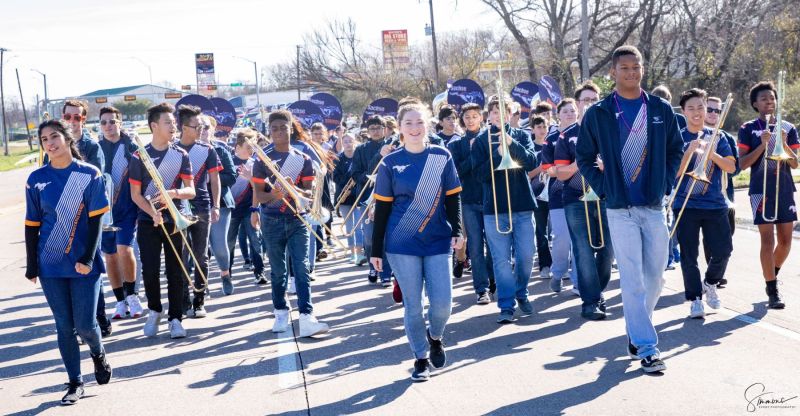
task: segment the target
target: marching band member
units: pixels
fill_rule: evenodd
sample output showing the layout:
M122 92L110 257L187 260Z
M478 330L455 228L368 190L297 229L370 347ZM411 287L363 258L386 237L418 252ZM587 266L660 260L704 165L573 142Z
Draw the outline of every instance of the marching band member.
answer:
M222 167L216 152L208 143L197 142L202 130L209 127L203 123L201 109L195 106L181 105L178 109L178 127L180 131L180 138L176 145L188 154L191 163L195 192L194 198L188 200L192 213L199 219L185 230L190 246L185 248L184 260L185 264L189 264L191 260L188 250L192 251L199 264L194 270L195 278L195 286L199 288L205 284L204 279L208 280L208 252L210 225L218 221L220 214L220 189L219 172ZM204 305L205 291L195 292L191 305L188 303L190 292L187 288L184 292L184 309L188 317L195 318L202 318L206 316Z
M468 103L461 107L460 120L465 130L464 136L452 140L448 145L463 188L461 195L463 226L468 237L466 244L472 266L472 274L473 286L477 299L477 304L483 305L492 303L491 296L494 292L494 278L491 255L486 256L485 251L488 247L484 228L483 213L483 186L476 176L471 155L476 138L481 135L483 118L480 104Z
M452 282L450 276L450 251L463 245L459 221L460 207L459 195L461 188L453 161L446 149L426 143L428 110L422 103L411 103L400 107L398 116L403 147L383 159L378 170L374 196L376 200L374 234L370 261L378 271L382 271L385 239L385 254L394 265L398 284L402 289L405 331L415 359L411 380L427 381L430 373L429 364L438 369L447 364L443 343L444 330L452 308ZM423 312L423 284L429 300L427 331Z
M680 97L680 105L688 125L680 131L686 147L679 172L690 172L702 158L695 152L699 149L709 153L709 165L705 170L711 182L706 184L697 180L690 189L692 182L687 176L681 183L681 188L676 190L676 196L672 207L676 221L680 215L676 232L681 254L680 260L685 290L685 299L691 302L690 311L690 318L702 318L705 314L702 298L704 294L706 302L713 310L722 307L716 289L719 282L724 275L732 250L731 230L728 220L728 207L722 189L722 175L734 172L736 168L735 160L727 140L720 136L715 149L709 149L708 144L713 134L713 130L704 128L706 112L706 91L693 88L682 93ZM700 241L698 236L702 230L704 244L711 253L704 279L702 279L697 262ZM679 213L687 197L688 199L682 214ZM701 131L704 137L699 137Z
M126 317L138 318L144 313L136 289L136 259L134 255L133 245L135 238L138 209L131 199L130 186L128 180L130 159L136 148L129 135L121 130L122 114L116 107L102 107L100 111L100 122L102 133L99 143L105 160L109 160L105 172L110 175L113 183L113 201L110 201L114 226L118 227L118 231L107 231L103 233L101 246L107 265L107 275L117 302L112 319L122 319Z
M291 263L294 275L300 315L299 325L301 337L308 337L329 331L328 325L320 322L314 317L310 291L308 246L310 230L298 216L305 215L304 209L296 206L294 199L287 196L288 190L282 188L278 179L274 177L263 161L257 160L253 168L253 177L254 199L261 204L260 218L255 211L251 217L254 228L259 222L263 237L267 243L267 252L271 269L271 289L275 318L272 332L277 333L286 331L289 327L290 311L286 298L286 292L288 280L287 257ZM301 132L292 131L299 126L289 111L280 110L269 114L268 125L273 144L265 153L290 184L298 187L297 192L307 198L311 197L310 191L314 178L314 174L311 159L290 145L290 137ZM274 186L268 186L267 181Z
M528 287L534 255L532 212L535 204L528 181L527 173L535 168L536 160L528 133L521 130L499 125L500 116L499 99L505 100L506 120L511 116L511 102L504 97L492 97L487 105L488 116L490 124L476 139L471 153L475 174L483 184L483 209L484 229L491 252L498 293L498 305L501 311L497 321L500 325L514 321L515 303L524 317L533 314L533 307L528 298ZM505 140L510 153L510 157L522 165L522 169L514 169L503 172L494 171L502 157L501 140ZM506 192L506 173L511 197L511 206L507 206L509 196ZM503 235L498 228L498 223L501 229L506 230L513 225L513 232ZM489 152L493 152L494 167L489 162ZM494 175L497 186L493 189L490 175ZM498 139L489 144L490 133ZM507 214L510 210L513 215L510 222ZM512 268L512 254L515 262Z
M96 318L97 294L100 290L100 274L105 271L98 247L102 226L102 215L110 209L101 172L95 167L82 161L71 131L61 121L51 120L42 123L38 130L40 142L48 156L49 162L29 175L26 185L25 239L27 259L26 276L33 284L39 279L46 299L55 320L59 350L69 379L67 391L60 402L65 405L75 404L84 394L84 387L80 366L80 352L78 342L74 334L75 330L90 348L97 384L108 384L113 372L107 360Z
M441 142L440 146L447 147L451 141L456 140L461 136L456 132L458 116L454 108L448 105L444 105L438 112L437 119L442 128L437 135ZM467 263L466 245L463 248L455 252L453 258L453 276L457 278L461 278Z
M763 163L765 151L771 153L779 140L785 150L792 158L788 160L788 167L795 169L799 166L795 153L800 146L797 130L794 125L784 121L779 130L767 122L767 115L773 115L776 107L777 92L772 82L759 82L752 87L749 94L750 105L758 113L759 117L742 125L738 135L741 169L751 168L749 191L755 226L757 225L761 239L760 260L768 297L768 308L783 309L785 305L778 290L777 276L791 249L793 224L797 219L794 197L795 186L792 179L791 170L785 166L780 169L780 178L775 174L777 163L783 162L771 161L767 162L767 189L763 189L764 168ZM769 217L775 216L775 221L767 221L763 218L765 214ZM776 185L780 193L775 195ZM780 137L775 131L781 131ZM777 235L777 245L774 239Z
M579 295L577 277L577 268L571 246L571 240L564 210L563 199L564 183L556 179L555 158L555 150L562 131L572 125L563 120L560 124L550 129L541 152L541 169L548 173L550 179L547 186L548 196L548 205L552 237L552 247L551 252L552 262L550 271L553 275L540 274L543 279L550 279L549 287L553 292L558 293L562 290L562 281L566 276L571 280L573 294ZM542 106L542 108L550 108L549 104L541 103L537 107Z
M550 278L553 261L550 248L549 231L549 205L547 183L549 177L545 175L547 166L543 162L528 174L531 181L531 188L537 203L534 209L534 220L537 256L540 278L546 279ZM529 125L533 139L534 152L541 158L542 153L547 143L548 124L544 117L538 116L529 118Z
M220 187L219 204L219 220L210 224L209 239L209 247L216 260L221 275L222 291L224 295L231 295L235 289L230 275L230 264L233 260L227 242L232 210L236 205L230 188L236 181L238 174L233 161L232 151L226 142L215 136L217 123L213 116L201 115L199 121L202 127L198 141L210 145L216 153L220 164L218 174ZM212 200L218 199L215 195L211 195ZM221 139L227 137L223 135Z
M611 242L605 240L604 236L609 234L608 223L604 201L600 201L599 207L595 202L584 203L581 199L588 190L575 162L575 150L579 130L577 101L568 97L557 105L559 121L570 125L562 130L555 151L556 177L564 183L562 195L565 217L571 239L574 261L577 271L578 287L582 303L581 317L591 320L606 319L606 305L603 293L610 279L612 262L614 254ZM574 95L579 98L587 86L580 86Z
M183 243L180 233L167 234L161 224L169 224L170 229L176 222L169 213L155 210L147 198L167 204L167 197L180 207L180 201L194 199L195 193L191 164L188 154L172 141L176 129L174 113L175 109L171 104L162 103L149 108L147 112L149 126L153 135L151 143L144 147L159 173L164 186L167 190L167 195L160 195L138 153L134 153L129 166L129 179L132 200L139 208L137 228L137 237L142 265L142 273L148 305L149 313L143 332L145 336L152 337L157 335L163 314L160 279L161 255L163 247L167 282L169 331L171 339L186 337L186 332L182 325L184 292L186 285L180 265L182 261L177 254L182 253Z
M236 241L241 231L245 231L245 239L240 241L240 249L244 252L249 247L253 268L255 283L260 286L267 283L264 273L264 265L261 253L262 241L260 230L252 226L250 219L252 213L260 213L259 204L253 204L253 190L251 181L254 162L253 156L255 151L248 140L256 141L257 131L249 129L243 129L237 133L233 161L237 174L236 180L231 189L235 203L235 207L231 213L231 222L228 232L229 265L229 269L232 269Z
M335 160L335 153L333 153L333 148L326 140L328 132L324 124L318 122L313 124L310 129L311 133L311 139L322 151L322 156L331 161ZM332 177L333 168L329 165L323 183L315 185L322 188L322 207L328 210L332 213L333 209L330 192L330 184ZM318 234L326 239L328 247L333 245L332 236L327 234L327 230L331 230L334 215L330 215L325 227L318 226ZM316 252L317 260L322 260L328 257L328 253L325 249L318 245Z
M343 151L337 155L337 160L335 168L332 174L335 187L335 201L339 201L342 196L343 189L352 178L351 169L356 146L356 139L351 133L345 133L341 138ZM347 237L347 243L351 251L351 259L352 263L360 266L366 263L367 260L363 253L363 236L360 229L353 232L357 218L351 216L345 224L345 230L347 234L353 233L353 235ZM339 205L339 210L340 214L349 212L355 200L356 195L351 187L349 194Z
M666 367L659 355L657 334L652 321L652 315L664 283L663 274L667 261L669 238L662 202L673 186L682 155L682 142L674 113L670 104L663 100L645 93L640 86L643 70L642 55L635 47L626 45L613 51L610 75L616 81L616 90L600 102L588 108L583 118L576 148L577 163L581 173L596 194L606 201L608 225L613 246L621 249L616 252L630 354L641 359L641 367L646 372L664 371ZM597 163L598 154L609 170L601 170Z

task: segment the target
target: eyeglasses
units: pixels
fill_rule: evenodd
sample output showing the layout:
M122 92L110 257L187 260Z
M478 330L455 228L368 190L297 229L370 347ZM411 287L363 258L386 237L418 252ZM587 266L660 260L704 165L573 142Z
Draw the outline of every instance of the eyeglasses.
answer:
M711 113L721 114L722 110L720 109L713 108L707 107L706 111L710 114Z
M599 98L588 97L578 100L582 103L587 104L591 104L595 103L599 101Z
M119 124L119 120L115 119L111 119L109 120L101 120L100 123L103 127L104 126L108 124L112 125L116 125Z
M384 130L385 127L379 126L373 126L368 128L369 131L380 131Z
M200 124L195 126L185 125L184 127L190 128L195 130L198 131L202 131L208 128L207 127L207 126Z
M83 115L77 114L64 114L62 117L63 120L68 122L73 121L73 119L76 121L83 121L87 118Z

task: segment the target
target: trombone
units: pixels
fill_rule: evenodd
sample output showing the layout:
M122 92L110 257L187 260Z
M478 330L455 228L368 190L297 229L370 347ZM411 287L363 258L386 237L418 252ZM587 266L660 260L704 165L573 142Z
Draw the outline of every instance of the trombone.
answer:
M604 237L602 214L599 196L595 192L590 186L588 188L585 182L585 178L581 174L582 191L585 193L579 199L584 202L585 214L589 244L591 248L597 250L601 249L605 246ZM597 209L599 233L599 242L596 246L593 240L589 212L589 202L595 202ZM576 173L580 175L580 171Z
M281 200L303 224L316 239L321 243L324 248L330 248L322 237L315 232L313 226L304 218L302 214L311 200L308 198L301 196L293 185L289 183L259 145L252 139L248 137L244 139L254 150L261 161L274 177L276 182L275 184L265 177L265 183L272 188L279 184L283 190L296 203L297 209L283 196Z
M366 208L354 225L351 232L347 233L345 230L345 226L349 218L353 215L355 210L359 203L359 202L367 188L374 185L379 167L383 163L384 155L376 165L371 174L365 176L367 179L363 187L357 196L351 208L343 218L342 224L340 224L340 230L345 237L350 237L354 235L358 228L358 226L364 218L370 207L374 201L371 196L368 200ZM395 144L390 142L390 146L394 148ZM353 186L355 186L354 182Z
M499 146L501 146L503 153L501 160L497 168L493 168L494 166L493 160L491 122L487 129L488 147L490 169L497 171L504 171L505 175L506 192L509 224L506 230L501 229L497 204L496 182L494 172L490 172L492 191L492 199L494 206L496 229L499 234L509 234L513 232L513 214L511 208L510 188L508 171L512 169L516 169L521 167L510 156L509 148L505 138L505 106L501 67L498 64L498 79L494 82L498 92L499 130L498 136L499 140Z
M778 77L775 110L775 123L771 139L773 143L773 148L771 152L764 151L764 156L762 161L763 177L762 193L763 191L761 213L762 219L766 222L772 222L777 220L778 212L781 162L795 158L784 150L783 130L783 122L781 113L782 101L785 90L784 80L785 76L785 71L779 71ZM769 161L774 161L776 174L774 213L772 217L768 217L766 213L767 207L767 175ZM766 116L766 129L769 130L769 122L771 117L768 113Z
M684 176L690 176L692 179L689 185L686 189L686 196L676 217L669 235L670 239L672 238L677 229L678 224L697 183L700 182L707 184L711 182L708 173L711 154L716 150L717 144L721 137L721 128L731 108L733 100L732 93L729 93L723 105L723 110L714 128L712 136L703 149L697 149L696 152L701 153L702 157L696 161L692 172L686 172L688 168L688 162L679 175L679 179L676 185L667 205L667 209L672 209L673 204L678 193ZM702 129L698 136L698 140L703 138ZM721 190L725 195L725 188ZM722 171L723 175L728 174Z
M175 205L172 199L167 197L167 190L163 183L163 179L138 136L134 135L132 137L138 149L139 158L141 161L157 190L159 195L163 196L164 205L156 208L157 198L151 196L146 198L151 207L154 211L167 210L175 223L174 229L171 233L167 231L165 224L162 219L160 226L165 235L171 235L179 232L183 242L192 258L195 268L200 275L204 285L203 288L197 288L194 283L182 259L182 254L177 249L173 243L171 238L166 238L181 268L190 288L197 293L204 292L208 287L208 280L193 252L183 231L198 220L195 218L188 218L181 213Z

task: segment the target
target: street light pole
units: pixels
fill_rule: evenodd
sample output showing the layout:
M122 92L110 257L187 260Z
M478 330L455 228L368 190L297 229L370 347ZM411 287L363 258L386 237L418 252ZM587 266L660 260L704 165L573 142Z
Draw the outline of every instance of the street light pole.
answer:
M31 69L31 71L36 72L43 76L44 90L44 101L43 106L42 113L48 112L48 100L47 79L46 74L42 72L35 69Z
M257 62L243 57L235 56L233 57L252 63L254 67L254 71L256 90L257 105L260 113L261 108L260 91L260 87L259 80Z
M149 76L150 94L154 104L157 100L155 99L156 95L153 88L154 87L153 83L152 70L151 66L144 61L142 59L135 56L131 56L130 59L133 59L139 62L146 67L147 67Z
M438 86L439 76L438 55L436 38L435 29L434 19L433 4L433 0L429 0L430 16L430 21L432 41L433 49L434 71L435 72L434 85L435 90L433 95L437 95L439 90Z

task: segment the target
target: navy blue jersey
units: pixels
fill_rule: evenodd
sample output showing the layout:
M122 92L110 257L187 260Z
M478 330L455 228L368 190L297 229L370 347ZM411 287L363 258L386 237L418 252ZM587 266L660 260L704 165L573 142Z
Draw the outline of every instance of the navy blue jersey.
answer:
M547 136L540 155L542 160L541 165L543 171L547 170L555 165L555 149L560 136L560 131L556 128L550 130ZM548 183L548 205L550 210L563 208L563 195L564 183L551 176Z
M709 159L706 169L706 175L712 181L708 184L697 180L689 192L689 187L692 183L692 178L687 175L683 178L680 189L678 189L672 209L681 209L688 191L691 195L686 204L686 208L701 209L720 209L727 208L727 204L724 198L722 187L722 170ZM727 140L721 135L716 148L716 153L723 157L736 161ZM692 133L685 127L681 132L684 143L684 152L689 144L698 137L698 133ZM690 158L686 172L691 172L702 155L696 153ZM703 128L705 140L710 140L713 132L710 128Z
M231 192L235 202L235 207L231 214L233 218L243 218L248 216L252 205L252 198L253 192L251 182L240 174L236 177L236 181L231 187ZM252 171L255 161L253 158L245 160L235 155L233 157L235 169L241 169L246 168Z
M392 207L387 226L386 253L425 256L449 253L452 229L447 220L444 204L445 196L453 195L461 191L461 187L453 160L449 152L441 146L427 145L422 153L410 153L404 147L389 154L378 167L374 196L377 201L392 202Z
M290 178L292 183L299 188L303 181L311 181L315 179L312 163L310 157L291 146L288 152L279 152L272 147L265 151L266 155L272 160L274 165L280 170L281 175L285 178ZM253 170L253 186L260 186L266 192L271 192L271 188L267 185L267 179L272 184L279 187L280 185L261 160L257 160L254 165ZM279 200L261 204L261 212L267 215L294 215L293 209L289 209L283 201ZM287 195L286 200L297 210L296 200Z
M192 210L206 212L210 211L211 197L208 185L210 172L218 172L222 170L222 166L216 151L209 144L197 142L193 144L186 146L178 141L176 145L185 151L188 155L191 164L193 181L195 189L195 196L191 201Z
M183 179L192 179L192 168L187 152L174 144L170 144L165 150L157 150L149 143L145 148L160 176L166 190L180 188ZM140 159L138 151L132 157L129 168L129 183L141 186L141 195L147 197L156 196L158 190ZM153 221L146 212L139 210L138 220ZM174 222L171 216L167 211L162 211L163 222ZM176 207L180 207L180 199L172 199Z
M642 168L647 165L647 105L643 97L631 100L621 97L615 91L614 95L616 106L616 116L619 127L619 138L622 150L621 159L623 178L626 184L630 201L633 206L647 205L647 201L643 187L647 182L647 170Z
M88 249L87 245L89 218L102 215L110 209L106 194L103 177L99 170L90 164L75 160L67 168L57 169L48 164L32 172L28 178L26 185L26 210L25 225L40 227L38 248L39 278L80 278L85 276L75 272L75 265ZM98 276L105 271L98 246L89 276Z
M113 184L113 199L111 202L113 217L118 220L136 217L138 208L132 200L130 192L130 185L128 180L129 170L129 165L132 155L136 150L137 146L126 133L121 133L119 141L113 142L103 137L100 138L99 145L104 157L105 162L105 172L111 176Z
M576 123L568 127L560 133L559 138L556 142L554 153L554 164L558 166L567 166L575 162L576 154L576 147L579 129L579 125ZM562 197L562 201L564 205L575 202L579 202L584 193L584 186L588 187L580 173L576 172L572 177L565 181L561 181L563 184Z
M767 124L759 118L745 123L739 128L738 146L741 151L748 152L761 145L761 135ZM752 166L750 178L749 195L763 195L763 188L763 153ZM795 187L791 174L791 170L785 163L781 168L780 199L792 200ZM790 148L796 151L800 146L797 129L790 123L783 121L783 129L787 134L787 143ZM767 168L767 189L774 190L775 186L776 161L768 161ZM766 152L771 153L775 146L777 136L774 132L774 126L771 126L770 142L766 145Z

